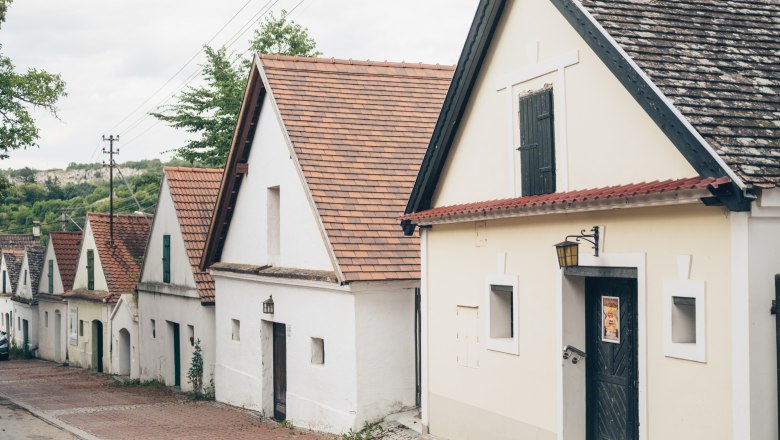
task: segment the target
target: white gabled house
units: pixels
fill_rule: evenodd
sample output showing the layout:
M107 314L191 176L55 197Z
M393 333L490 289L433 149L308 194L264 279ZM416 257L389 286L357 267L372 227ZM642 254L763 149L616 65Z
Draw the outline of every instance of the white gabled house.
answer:
M113 237L111 231L112 216L107 213L88 213L79 252L72 289L62 294L68 303L67 336L67 357L70 365L107 372L128 374L127 370L133 365L137 366L137 360L131 359L132 347L137 331L132 325L115 328L116 333L124 336L117 345L112 344L111 316L118 302L134 296L151 222L151 216L143 214L113 214ZM111 365L114 350L125 363Z
M67 303L61 295L72 288L80 247L82 232L51 231L49 236L44 257L41 276L38 286L38 356L43 359L59 362L65 362L67 351Z
M449 66L257 55L253 65L225 171L203 259L204 267L210 267L216 284L216 400L256 410L301 426L337 433L362 428L364 422L377 420L392 412L416 407L416 291L419 285L419 245L416 237L405 237L396 227L453 72Z
M16 317L14 310L14 303L12 299L15 293L18 282L18 277L23 257L24 249L14 249L13 248L3 250L0 262L0 312L2 315L3 330L7 333L10 344L17 332L21 332L21 320Z
M778 120L780 74L774 63L780 27L777 2L746 0L736 5L728 1L481 0L402 222L407 233L421 232L424 354L422 421L432 435L455 439L772 439L778 437L778 318L769 311L780 295L780 131ZM556 251L579 250L578 261L559 261Z
M157 205L138 287L138 315L140 319L140 379L145 380L160 380L169 386L180 386L182 390L193 391L187 377L196 341L200 341L203 359L203 385L210 386L214 376L215 351L214 282L210 274L199 269L201 259L222 176L222 169L165 167Z
M14 339L16 346L25 348L35 354L39 344L38 311L38 286L42 269L45 248L38 246L32 246L24 249L22 255L13 296L11 297L13 314L17 320L17 330L14 334Z

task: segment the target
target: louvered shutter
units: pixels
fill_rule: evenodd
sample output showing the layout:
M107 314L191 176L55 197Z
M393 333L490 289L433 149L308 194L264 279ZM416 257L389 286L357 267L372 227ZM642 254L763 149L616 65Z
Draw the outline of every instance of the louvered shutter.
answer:
M163 235L163 283L170 283L170 271L171 267L170 252L170 235Z
M521 97L519 104L520 134L521 143L519 149L520 153L522 196L555 193L555 158L553 108L553 95L552 89L546 89L535 93Z
M48 261L48 292L49 294L53 294L54 288L54 283L53 264L53 260L51 259L49 260Z
M94 290L94 250L87 250L87 260L88 282L88 290Z

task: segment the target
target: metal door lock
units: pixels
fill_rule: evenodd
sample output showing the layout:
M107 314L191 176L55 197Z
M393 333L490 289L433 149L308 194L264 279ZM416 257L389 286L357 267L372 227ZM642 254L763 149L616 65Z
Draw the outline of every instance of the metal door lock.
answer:
M580 360L585 358L587 355L585 352L571 345L566 345L563 350L563 356L562 354L564 360L571 359L572 364L577 364Z

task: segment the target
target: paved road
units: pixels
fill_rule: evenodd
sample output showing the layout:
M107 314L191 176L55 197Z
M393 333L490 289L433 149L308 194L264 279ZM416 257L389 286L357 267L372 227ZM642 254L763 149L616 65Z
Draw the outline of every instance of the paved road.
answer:
M72 440L77 439L77 437L34 416L28 411L14 403L4 398L0 398L0 439L7 439L63 440Z
M69 368L38 360L14 360L0 363L0 399L6 398L34 413L39 419L34 418L16 405L0 406L0 429L6 428L6 412L14 423L6 429L17 429L12 434L0 431L0 438L69 439L74 437L56 437L43 432L64 433L51 425L59 425L85 439L200 439L311 440L333 440L333 435L321 435L309 431L285 428L272 421L262 419L255 413L211 402L197 402L172 393L166 389L117 385L111 377L75 368ZM30 431L41 437L25 437ZM16 420L23 421L22 425L16 425Z

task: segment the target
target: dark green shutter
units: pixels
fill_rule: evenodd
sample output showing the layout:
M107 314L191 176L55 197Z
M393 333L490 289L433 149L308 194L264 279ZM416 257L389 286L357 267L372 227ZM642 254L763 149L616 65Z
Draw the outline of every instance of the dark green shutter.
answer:
M6 285L6 276L7 272L3 270L2 275L2 292L5 293L7 292Z
M170 235L163 235L163 283L170 283L170 269L171 265L170 252Z
M88 282L88 290L94 290L94 250L87 250L87 260Z
M554 193L556 176L555 171L554 125L553 118L553 94L552 89L547 89L520 98L519 106L520 132L521 143L519 148L520 154L522 195L525 196Z
M49 294L53 294L54 288L54 277L53 272L54 268L53 261L51 258L49 261L48 259L48 292Z

